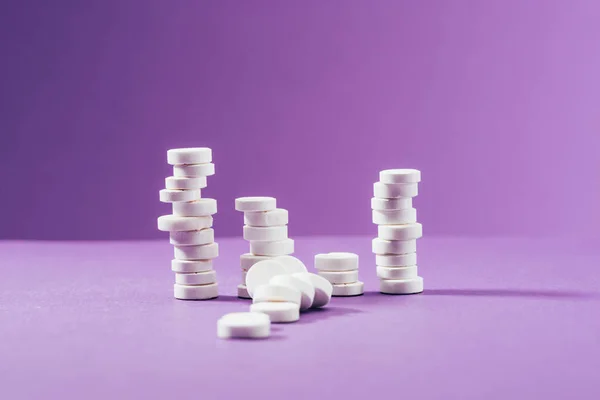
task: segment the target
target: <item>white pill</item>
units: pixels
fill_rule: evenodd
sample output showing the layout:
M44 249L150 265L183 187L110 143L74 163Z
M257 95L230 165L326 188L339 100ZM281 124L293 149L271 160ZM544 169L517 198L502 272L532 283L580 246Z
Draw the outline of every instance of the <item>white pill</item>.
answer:
M193 246L195 245L187 246L174 246L174 255L176 259L187 260L198 260L213 259L218 257L218 243L214 242L209 244L203 245Z
M315 290L315 294L312 305L312 308L318 308L323 307L329 303L332 295L333 288L331 283L324 278L316 274L305 272L291 274L292 276L305 281L313 286Z
M192 178L186 177L176 177L173 176L165 178L165 185L166 189L192 190L198 190L207 187L207 181L206 177L196 177Z
M201 198L201 194L200 190L179 190L167 189L163 189L159 191L160 195L160 201L165 203L169 203L186 202L197 200Z
M299 320L299 312L300 310L298 304L285 302L264 302L262 303L255 303L250 306L250 312L254 312L266 314L268 315L272 323L285 323L294 322Z
M357 254L345 252L332 252L315 255L315 269L322 271L347 271L359 269L359 258Z
M380 182L376 182L374 185L374 197L388 199L393 198L414 197L418 195L418 183L398 184L388 184Z
M399 225L378 225L378 237L382 239L389 240L412 240L417 239L422 237L423 233L423 229L421 224L417 222L413 224Z
M247 212L244 213L244 224L251 226L280 226L288 224L289 220L288 210L279 208L269 211Z
M409 254L380 255L376 254L376 265L386 267L398 267L413 266L417 264L417 253L407 253Z
M358 269L353 271L319 271L318 275L319 275L328 280L332 284L342 284L353 283L358 281Z
M218 297L218 286L217 282L212 284L204 285L186 285L174 284L174 297L178 299L187 300L205 300L214 298Z
M291 275L279 275L274 277L270 279L270 284L277 285L286 286L295 289L301 293L301 298L300 309L305 310L309 309L312 305L315 295L315 289L313 285L309 283L304 280L298 278Z
M213 270L209 271L192 273L175 273L175 283L182 285L204 285L211 284L217 282L216 272Z
M185 273L204 272L212 270L213 266L212 260L183 260L173 259L171 263L172 271L178 273Z
M235 208L237 211L250 212L265 211L276 210L276 199L272 197L243 197L235 199Z
M249 269L255 264L260 261L269 260L273 259L275 257L271 256L260 256L249 253L245 253L240 256L240 265L242 269L247 271Z
M249 294L252 298L255 289L259 286L268 284L271 278L277 275L286 274L288 273L283 264L273 260L264 260L255 264L248 270L245 283Z
M364 294L364 283L360 281L352 283L332 285L333 287L332 296L337 297L341 297L358 296Z
M242 278L242 280L240 281L244 282L246 281L247 271L248 270L241 270Z
M376 254L403 254L412 253L416 252L417 245L416 244L416 240L386 240L378 238L372 239L372 252Z
M211 176L215 174L215 165L212 163L204 163L202 164L178 165L174 165L173 170L173 175L176 177L202 177Z
M283 264L286 269L288 273L292 274L294 273L307 272L307 269L304 263L296 257L288 255L283 256L279 256L274 259Z
M214 230L211 228L204 229L195 231L176 231L170 232L170 244L179 246L196 245L203 245L215 242L214 241Z
M371 208L374 210L396 210L412 208L412 198L408 197L400 198L386 199L373 197L371 200Z
M211 216L197 217L186 217L171 215L163 215L158 218L158 229L162 231L167 231L171 232L180 231L196 231L212 227L213 223L213 219Z
M288 238L288 226L257 227L244 225L243 230L243 238L248 241L279 241L284 240Z
M189 202L181 202L173 203L173 215L180 216L198 217L201 216L209 216L217 213L217 203L215 199L207 198L202 198L197 200Z
M301 305L301 292L293 286L274 284L269 283L256 287L252 295L253 303L270 302L289 302Z
M417 270L417 266L415 264L414 266L402 267L389 267L377 266L376 270L377 272L377 277L381 279L389 279L393 280L402 279L407 279L414 278L418 276Z
M418 276L410 279L396 280L380 280L380 292L387 294L411 294L420 293L424 291L423 278Z
M379 172L380 181L384 183L417 183L421 181L421 171L414 169L387 169Z
M281 241L268 242L266 241L250 241L250 251L252 254L266 256L276 256L289 255L294 252L294 240L289 238Z
M212 149L204 147L199 148L188 148L172 149L168 150L167 155L167 160L168 164L172 165L195 164L201 164L208 163L212 162Z
M417 223L417 212L415 208L408 208L410 209L394 210L372 210L372 223L380 225L389 225L402 224Z
M244 284L240 284L237 288L237 294L238 298L247 299L251 299L251 297L248 292L247 289L247 288Z
M241 312L227 314L220 318L217 323L217 336L222 339L239 338L260 339L269 337L270 333L270 327L271 323L268 315L261 313Z

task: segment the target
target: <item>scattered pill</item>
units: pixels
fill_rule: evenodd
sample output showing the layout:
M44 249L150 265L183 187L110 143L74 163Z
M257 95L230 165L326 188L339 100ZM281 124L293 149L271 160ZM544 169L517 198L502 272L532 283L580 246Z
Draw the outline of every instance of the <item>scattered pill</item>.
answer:
M291 275L277 275L270 279L270 284L284 286L292 288L298 291L301 295L300 309L305 310L309 309L312 305L315 295L315 289L313 285L309 283L304 280L298 278Z
M266 313L252 312L237 312L227 314L220 318L217 323L217 337L224 339L237 338L260 339L266 338L270 336L270 328L271 322L269 317Z
M357 254L345 252L331 252L315 255L315 269L323 271L346 271L359 269L359 258Z
M286 285L271 283L261 285L255 288L252 295L253 303L270 302L288 302L300 305L301 304L302 296L301 292L296 288L290 285Z
M276 209L276 199L272 197L243 197L235 199L235 208L237 211L250 212L264 211L268 211Z
M384 279L380 280L380 292L387 294L414 294L423 292L423 278L418 276L410 279L396 280L388 280Z
M293 273L292 276L305 281L313 286L315 290L315 294L312 305L312 308L320 308L326 306L330 301L332 294L333 287L331 283L324 278L316 274L307 272Z
M209 216L217 213L217 203L215 199L207 198L201 198L195 201L187 202L181 202L173 203L173 215L179 216L198 217L205 216Z
M282 263L272 260L264 260L255 264L248 270L245 283L249 294L252 298L255 289L262 285L268 284L271 278L277 275L283 274L287 274L287 271Z
M196 231L212 227L213 223L213 219L211 216L197 217L186 217L171 215L165 215L158 217L158 230L171 232L176 231Z
M204 245L192 246L174 246L174 256L176 259L189 260L198 260L213 259L218 257L218 243L214 242L209 244Z
M244 214L244 223L245 225L262 227L287 225L289 220L288 210L279 208L268 211L246 212Z
M263 303L255 303L250 306L250 311L253 312L263 313L268 315L272 323L286 323L298 321L300 316L298 304L286 302L265 302Z
M174 297L178 299L185 300L206 300L218 297L218 284L216 283L211 284L207 285L181 285L176 283L174 286Z
M168 203L187 202L197 200L201 198L201 194L200 190L182 190L166 189L162 189L159 193L161 202Z
M414 183L401 183L389 184L380 182L376 182L374 185L374 197L387 199L394 198L414 197L418 195L418 184Z
M307 269L304 263L299 259L293 256L287 255L279 256L274 259L283 264L286 269L288 273L292 274L293 273L307 272Z
M354 283L344 284L336 284L332 285L333 287L332 296L337 297L341 297L358 296L364 294L364 283L359 281Z
M172 165L201 164L208 163L212 162L212 149L204 147L198 148L188 148L172 149L168 150L167 155L167 160L168 164Z

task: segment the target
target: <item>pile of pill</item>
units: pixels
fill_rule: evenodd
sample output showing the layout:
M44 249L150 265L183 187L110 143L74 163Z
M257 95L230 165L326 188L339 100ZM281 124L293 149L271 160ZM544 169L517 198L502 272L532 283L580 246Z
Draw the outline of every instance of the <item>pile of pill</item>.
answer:
M217 203L215 199L201 197L201 192L207 185L207 177L214 175L215 169L212 159L212 152L210 148L184 148L167 150L167 163L173 166L173 176L166 177L166 188L160 191L160 202L172 203L172 214L160 216L158 220L158 230L170 232L170 242L174 247L174 258L171 263L172 269L175 273L174 297L178 299L191 300L204 300L218 297L218 287L216 273L213 268L213 261L218 255L218 244L214 241L213 216L217 211Z
M421 179L420 171L413 169L389 169L380 172L380 181L374 184L374 196L371 201L373 223L378 225L378 237L372 240L372 250L375 254L377 274L380 281L380 292L388 294L411 294L423 292L423 279L417 274L416 240L422 236L422 225L418 223L416 209L412 207L412 198L418 195L418 184Z
M315 267L318 271L318 274L330 282L333 287L333 296L341 297L362 295L364 292L364 284L358 278L359 258L357 254L345 252L331 252L329 253L319 254L315 255Z

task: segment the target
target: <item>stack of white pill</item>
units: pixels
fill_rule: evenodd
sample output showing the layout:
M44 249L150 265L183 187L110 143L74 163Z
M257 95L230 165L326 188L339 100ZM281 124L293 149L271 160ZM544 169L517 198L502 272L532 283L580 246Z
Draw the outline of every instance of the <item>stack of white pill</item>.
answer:
M245 284L247 271L258 262L272 259L278 256L291 255L294 251L294 241L288 237L288 210L277 208L275 197L243 197L235 199L235 209L244 212L243 238L250 242L250 252L241 255L240 260L242 282L238 287L238 298L251 298Z
M213 268L213 259L218 256L218 244L214 241L213 216L217 211L216 199L202 198L201 192L207 185L207 176L214 175L215 169L212 159L212 152L210 148L184 148L168 150L167 157L168 163L173 165L173 176L166 177L166 189L160 190L160 201L172 204L172 214L158 217L158 230L170 232L170 242L174 247L174 258L171 264L175 275L174 298L186 300L204 300L218 297L218 287L216 274Z
M418 223L416 209L412 207L412 198L418 195L418 184L421 179L420 171L413 169L391 169L380 171L380 181L374 184L374 196L371 201L373 223L378 225L378 237L372 240L372 249L376 256L377 275L380 280L380 292L388 294L411 294L423 292L423 280L417 273L416 240L422 236L422 225Z
M320 276L324 278L332 284L333 290L332 295L340 297L362 295L364 292L364 286L363 282L359 281L358 273L359 263L359 258L357 254L345 252L332 252L328 253L320 254L315 255L315 266Z

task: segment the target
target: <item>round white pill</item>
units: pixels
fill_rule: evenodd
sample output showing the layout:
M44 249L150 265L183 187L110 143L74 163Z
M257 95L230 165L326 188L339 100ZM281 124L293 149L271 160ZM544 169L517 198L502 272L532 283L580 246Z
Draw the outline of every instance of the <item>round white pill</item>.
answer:
M187 300L205 300L212 299L218 297L218 286L217 282L212 284L204 285L194 285L196 286L175 284L174 287L174 297L178 299Z
M175 283L183 285L204 285L211 284L217 282L216 272L214 270L210 271L191 273L175 273Z
M359 258L357 254L346 252L332 252L315 255L315 269L322 271L344 271L355 270L359 268Z
M380 181L384 183L417 183L421 181L421 171L414 169L387 169L379 172Z
M179 246L196 245L203 245L215 242L214 241L214 231L211 227L206 229L195 231L176 231L170 232L170 244Z
M245 283L249 294L252 298L255 289L262 285L268 284L271 278L277 275L288 274L283 264L273 260L265 260L256 263L248 270Z
M423 283L423 278L418 276L410 279L394 280L380 280L380 292L387 294L414 294L423 292L424 288Z
M240 265L242 269L247 271L249 269L255 264L260 261L269 260L273 259L275 257L271 256L262 256L256 255L249 253L245 253L240 256Z
M213 266L212 260L183 260L173 259L171 263L172 271L178 273L185 273L204 272L212 270Z
M289 238L281 241L268 242L266 241L250 241L250 251L252 254L266 256L276 256L289 255L294 252L294 240Z
M319 275L326 279L333 284L342 284L353 283L358 281L358 269L353 271L319 271L318 275Z
M388 199L393 198L414 197L418 195L418 183L399 184L388 184L380 182L376 182L374 185L374 197Z
M167 155L167 160L168 164L172 165L195 164L201 164L208 163L212 162L212 149L204 147L200 147L198 148L186 148L172 149L168 150Z
M386 199L373 197L371 200L371 208L374 210L396 210L412 208L412 198L409 197L401 198Z
M398 267L413 266L417 264L417 253L407 253L409 254L387 255L376 255L376 265L386 267Z
M243 238L248 241L279 241L284 240L288 238L288 226L257 227L244 225L243 230Z
M360 281L352 283L332 285L333 287L332 296L337 297L341 297L358 296L364 294L364 283Z
M239 338L260 339L269 337L270 333L270 327L271 323L268 315L263 313L239 312L226 314L217 321L217 336L222 339Z
M377 266L376 270L378 278L383 279L389 279L393 280L414 278L418 276L417 270L417 266L415 264L414 266L402 267L389 267Z
M174 232L175 231L196 231L212 227L213 223L213 219L211 216L195 217L186 217L171 215L163 215L158 218L158 229L162 231Z
M386 240L378 238L372 239L372 252L376 254L403 254L412 253L416 252L417 245L416 244L416 240L404 240L400 241L398 240Z
M192 190L198 190L207 187L207 181L206 177L196 177L192 178L184 177L176 177L173 176L165 178L165 185L166 189Z
M263 227L261 226L278 226L287 225L289 221L288 211L285 209L278 208L270 211L246 212L244 214L244 225Z
M279 256L274 259L283 264L286 269L288 273L292 274L293 273L307 272L307 269L304 263L296 257L288 255L283 256Z
M213 259L218 257L218 243L214 242L209 244L196 246L192 245L188 246L174 246L174 256L176 259L187 260L198 260Z
M189 202L181 202L173 203L173 215L180 216L198 217L201 216L209 216L217 213L217 203L215 199L207 198L202 198L197 200Z
M312 304L311 308L318 308L323 307L329 303L332 295L333 288L331 283L324 278L316 274L305 272L291 274L292 276L305 281L313 286L315 290L315 295Z
M402 224L417 223L417 212L415 208L408 208L410 209L394 210L372 210L372 223L380 225L387 225Z
M251 297L248 292L247 289L247 288L244 284L240 284L237 288L237 294L238 298L247 299L251 299Z
M289 302L301 305L301 292L293 286L287 285L274 284L268 283L270 284L261 285L256 288L255 289L252 296L253 303L270 302Z
M215 174L215 165L212 163L204 163L202 164L178 165L174 165L173 170L173 175L176 177L202 177L211 176Z
M308 283L304 280L298 278L291 275L279 275L274 277L270 279L270 284L285 286L298 290L301 294L300 310L306 310L311 307L315 296L315 289L312 284Z
M201 194L200 190L182 190L166 189L162 189L159 193L161 202L168 203L187 202L197 200L201 198Z
M237 211L250 212L264 211L268 211L276 209L276 199L272 197L243 197L235 199L235 208Z
M247 273L247 270L241 270L242 278L242 282L245 282Z
M250 312L254 312L266 314L268 315L272 323L285 323L294 322L299 320L299 312L300 310L298 304L286 302L264 302L262 303L255 303L250 306Z
M412 240L417 239L422 237L423 233L423 229L421 224L417 222L413 224L399 225L378 225L378 237L382 239L389 240Z

